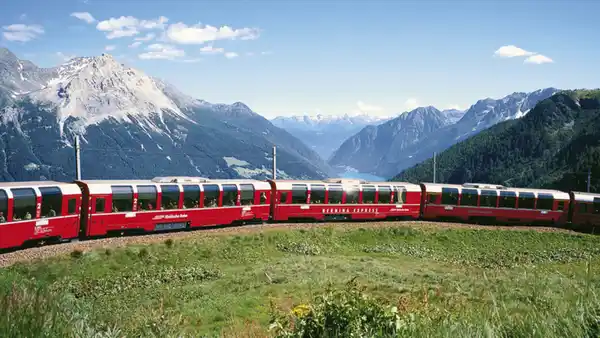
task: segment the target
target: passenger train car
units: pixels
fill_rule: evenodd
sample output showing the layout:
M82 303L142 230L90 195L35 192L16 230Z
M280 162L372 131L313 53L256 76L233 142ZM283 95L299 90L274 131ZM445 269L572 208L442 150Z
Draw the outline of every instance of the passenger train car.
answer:
M535 224L579 228L600 226L600 195L573 191L569 193L553 190L510 188L497 185L468 183L460 185L423 183L419 185L402 182L372 182L348 179L331 179L320 181L282 180L215 180L198 177L159 177L149 180L79 180L69 183L48 181L0 183L0 249L10 249L38 243L84 239L128 232L150 232L222 225L271 222L308 221L417 219L432 220L451 220L460 222L502 224Z

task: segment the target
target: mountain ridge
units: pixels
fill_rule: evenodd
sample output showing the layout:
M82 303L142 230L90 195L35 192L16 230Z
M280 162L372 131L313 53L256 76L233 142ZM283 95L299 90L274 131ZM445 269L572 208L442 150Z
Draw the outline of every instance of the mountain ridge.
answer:
M89 178L119 178L152 177L160 175L201 175L220 178L265 178L271 175L271 151L273 143L278 146L278 176L293 178L322 178L331 174L331 169L318 155L289 133L275 126L241 102L228 105L196 99L180 91L171 84L119 63L110 55L74 58L54 68L41 68L19 59L7 49L0 50L0 109L2 117L0 144L0 167L4 168L0 174L2 180L41 179L65 179L73 176L74 168L71 149L76 134L82 139L82 174ZM104 169L93 165L100 157L106 165ZM55 154L55 158L50 158L39 149Z

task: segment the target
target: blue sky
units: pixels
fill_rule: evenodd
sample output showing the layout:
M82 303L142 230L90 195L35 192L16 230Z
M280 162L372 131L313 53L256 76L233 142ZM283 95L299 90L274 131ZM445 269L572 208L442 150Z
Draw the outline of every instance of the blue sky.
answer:
M345 114L359 111L382 115L394 115L416 106L431 105L441 108L456 106L466 108L480 98L489 97L497 98L516 91L531 91L542 87L575 88L600 88L600 46L598 42L600 2L594 1L371 1L275 1L199 1L56 0L3 1L0 19L3 33L0 42L21 57L42 66L51 66L62 62L65 57L98 55L113 47L109 53L131 66L168 81L192 96L217 103L244 102L257 112L268 117L306 113Z

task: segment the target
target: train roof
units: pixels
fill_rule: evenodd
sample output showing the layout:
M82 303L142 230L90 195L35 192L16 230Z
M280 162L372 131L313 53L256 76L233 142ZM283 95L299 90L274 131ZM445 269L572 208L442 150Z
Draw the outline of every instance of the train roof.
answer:
M533 193L536 197L540 194L551 194L556 199L563 199L568 200L570 198L568 193L556 190L544 189L523 188L507 187L495 184L479 183L466 183L462 185L437 183L421 183L425 188L427 192L434 192L441 193L443 188L455 188L462 192L462 189L477 190L479 191L484 190L493 190L500 193L504 191L510 192L514 192L518 195L521 193Z
M257 189L271 190L268 182L250 179L210 179L199 177L156 177L156 178L144 180L85 180L75 181L88 186L90 193L101 194L110 194L112 191L110 186L123 185L152 185L156 186L163 185L179 185L177 186L188 185L215 184L219 185L230 184L252 184Z
M592 202L596 201L600 202L600 194L584 192L579 192L573 191L572 193L575 201L586 202Z
M54 187L58 187L63 194L81 194L81 191L77 185L73 183L62 182L52 181L26 181L22 182L0 182L0 189L6 189L29 188Z
M420 185L405 182L375 181L370 181L358 179L336 178L329 178L331 179L319 180L269 180L270 182L274 182L277 188L282 189L288 190L292 189L292 184L327 185L366 185L389 186L401 186L405 187L407 191L411 191L412 192L416 191L420 192L421 190Z

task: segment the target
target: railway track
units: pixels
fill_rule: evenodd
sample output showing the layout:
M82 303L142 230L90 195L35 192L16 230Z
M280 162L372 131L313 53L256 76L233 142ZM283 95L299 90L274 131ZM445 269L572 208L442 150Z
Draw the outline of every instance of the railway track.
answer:
M123 247L134 244L147 244L158 243L170 239L176 240L190 238L200 238L208 236L251 233L280 229L303 229L327 226L332 226L338 228L360 228L409 227L425 229L453 228L486 230L502 230L523 231L530 230L546 232L564 232L576 234L575 231L560 228L532 226L482 226L470 224L438 222L416 221L381 222L374 222L304 223L288 223L262 224L202 229L196 229L188 231L157 233L134 236L113 237L80 241L29 248L0 254L0 268L8 267L16 263L42 259L69 254L76 250L84 252L98 249Z

